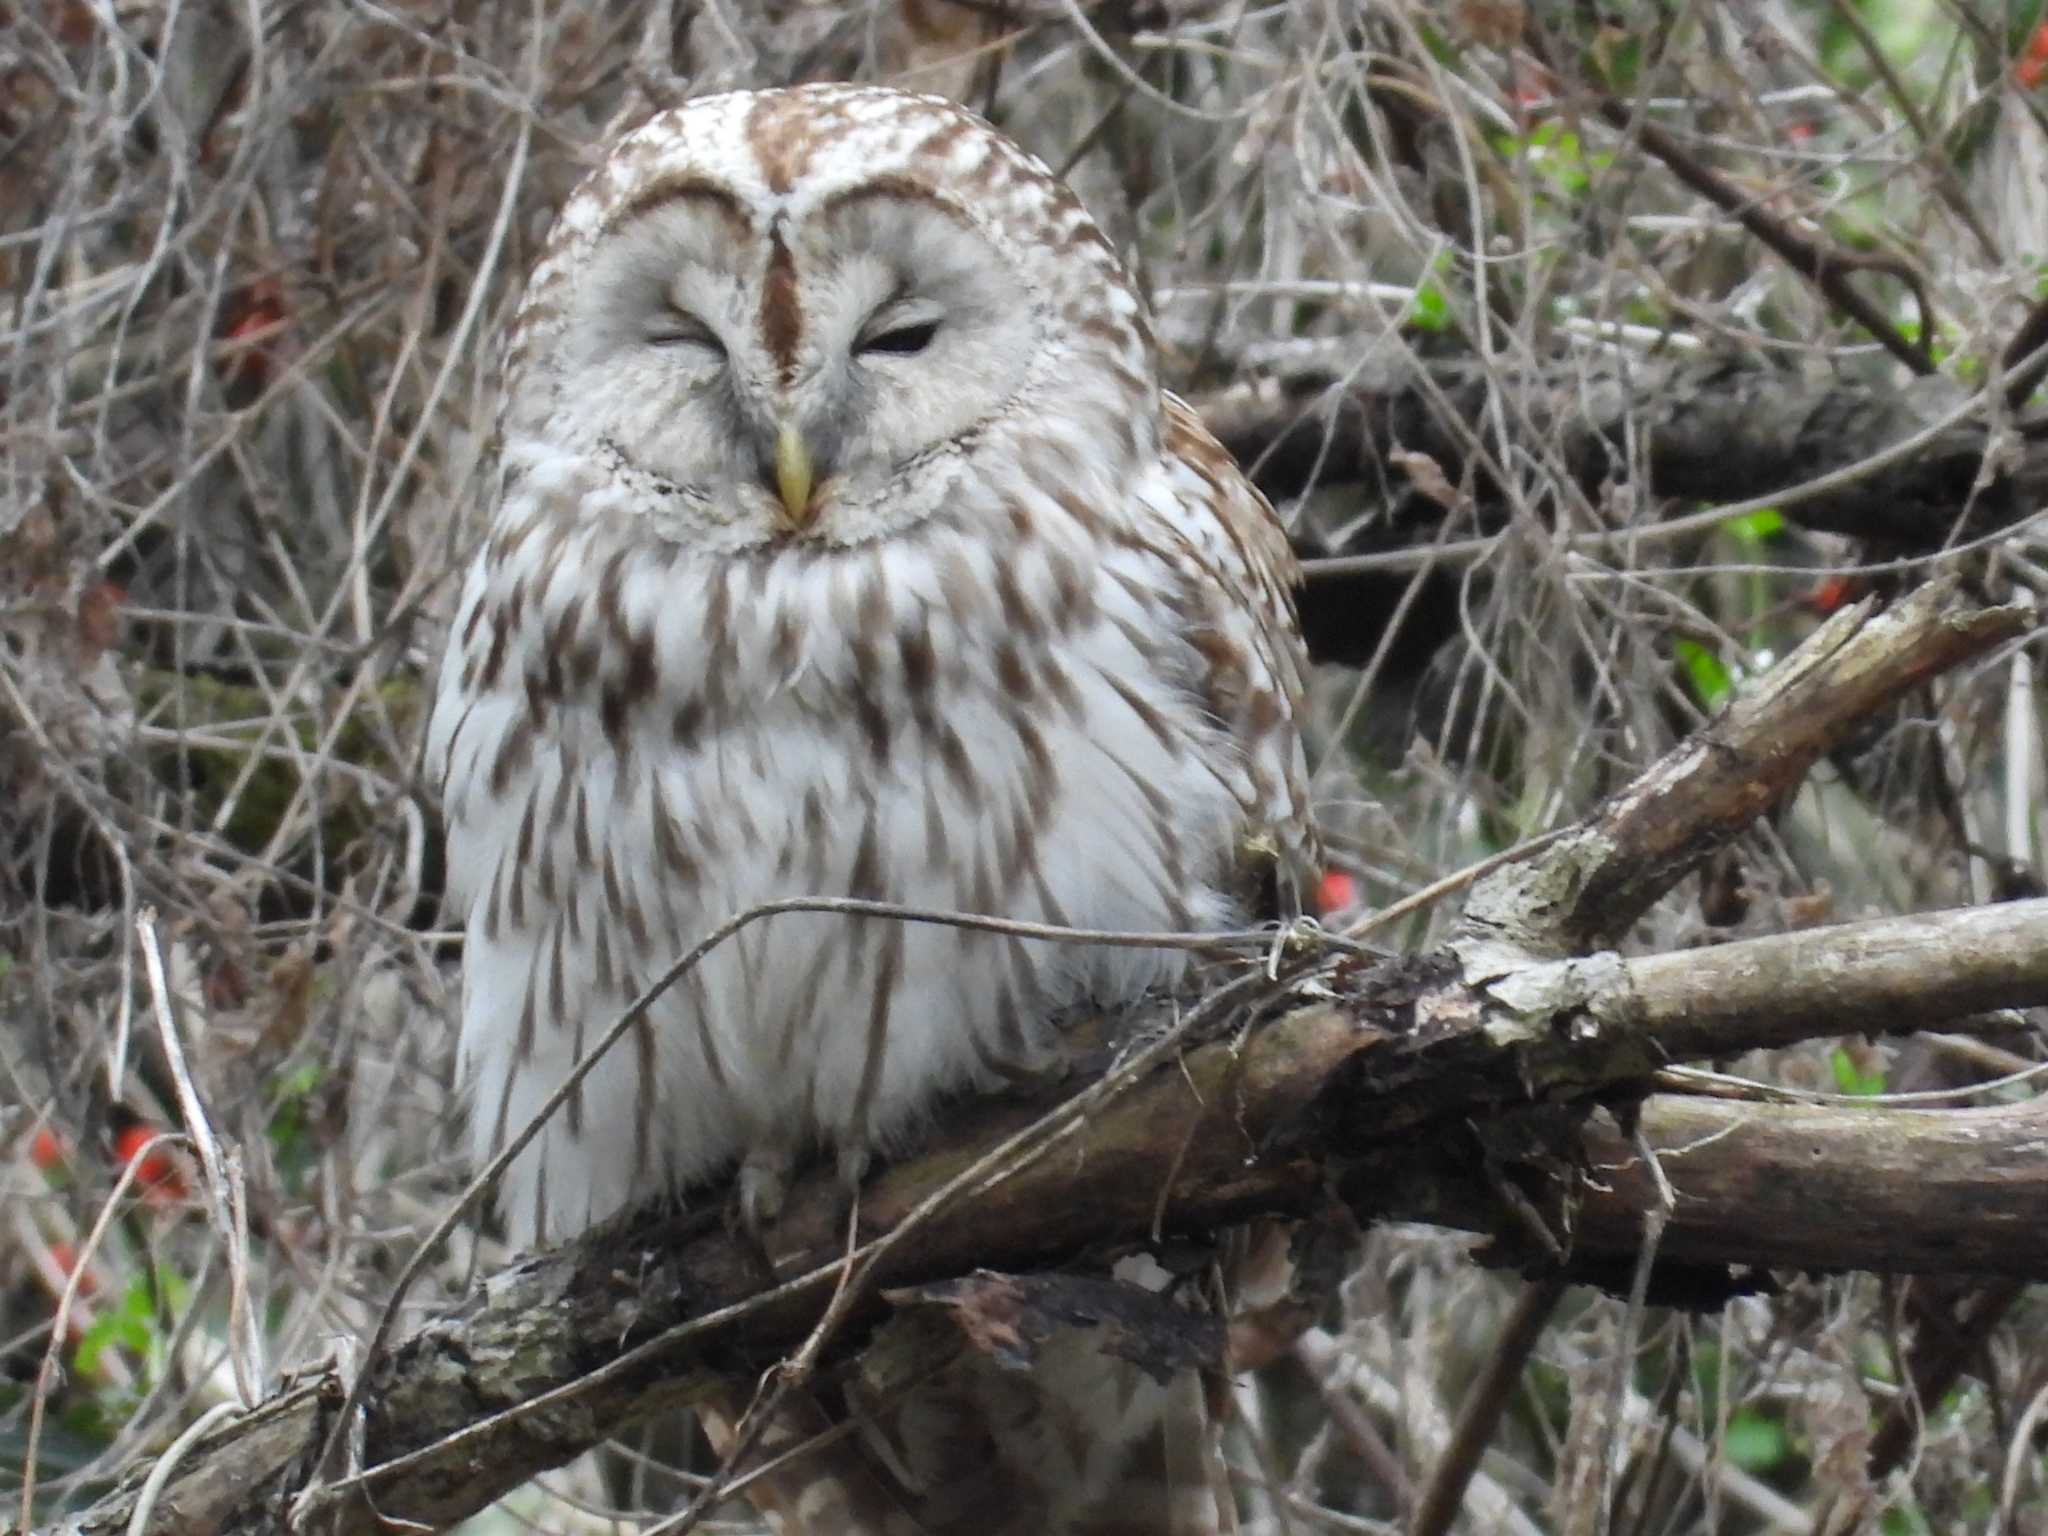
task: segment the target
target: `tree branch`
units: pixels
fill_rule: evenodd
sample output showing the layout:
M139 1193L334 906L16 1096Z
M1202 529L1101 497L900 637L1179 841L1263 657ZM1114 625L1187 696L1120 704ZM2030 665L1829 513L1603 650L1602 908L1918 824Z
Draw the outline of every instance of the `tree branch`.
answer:
M1743 1103L1659 1094L1641 1102L1640 1127L1678 1199L1660 1238L1660 1261L1696 1264L1723 1275L1730 1268L1962 1274L2048 1280L2048 1162L2041 1154L2048 1116L2040 1101L1955 1110ZM1589 1277L1624 1275L1641 1240L1643 1215L1657 1203L1654 1176L1615 1122L1599 1116L1584 1126L1572 1151L1583 1160L1583 1175L1568 1187L1549 1174L1551 1203ZM1540 1247L1503 1228L1498 1188L1439 1146L1373 1172L1382 1215L1504 1235L1496 1256L1504 1262L1541 1259ZM1507 1117L1489 1131L1498 1141L1548 1132L1527 1115ZM1495 1177L1525 1177L1537 1163L1496 1165Z
M1881 556L1928 553L2012 523L2048 501L2048 437L2038 432L2002 435L1991 406L1970 410L1966 391L1937 378L1909 386L1745 367L1722 357L1651 355L1575 357L1541 377L1518 380L1531 441L1555 442L1562 467L1596 504L1603 483L1647 469L1634 535L1656 534L1656 518L1692 507L1770 497L1820 482L1804 496L1778 503L1788 520L1806 529L1867 540ZM1311 561L1311 603L1325 575L1342 576L1346 557L1362 556L1383 570L1412 569L1426 560L1446 571L1477 557L1438 549L1447 513L1439 501L1413 493L1400 454L1433 460L1449 485L1470 488L1474 515L1459 507L1452 538L1486 535L1508 526L1505 494L1470 450L1495 381L1467 356L1423 362L1413 374L1384 378L1308 374L1258 389L1236 388L1196 396L1204 421L1276 502L1322 487L1360 485L1368 503L1388 509L1343 546L1331 547L1305 534L1300 552Z
M1929 679L2026 632L2032 619L2024 607L1969 607L1955 579L1927 583L1885 610L1871 598L1839 612L1712 722L1686 740L1537 858L1506 866L1477 883L1468 899L1460 948L1470 966L1475 937L1497 936L1519 949L1540 953L1582 952L1625 932L1649 906L1712 851L1785 799L1819 758L1840 746L1873 713Z
M1831 623L1714 725L1522 867L1503 869L1475 890L1461 941L1441 954L1370 964L1349 953L1296 963L1166 1069L1140 1076L1107 1061L1076 1076L1116 1086L1096 1113L1054 1121L1076 1084L1029 1102L977 1103L923 1155L883 1171L860 1194L859 1237L898 1234L877 1256L848 1320L855 1330L887 1313L883 1292L991 1268L1044 1269L1090 1248L1318 1210L1335 1194L1367 1218L1389 1214L1492 1232L1503 1258L1548 1253L1553 1272L1588 1276L1631 1263L1653 1192L1632 1141L1597 1110L1634 1111L1677 1196L1661 1252L1725 1275L1731 1264L1933 1270L2048 1278L2048 1177L2039 1160L2040 1116L2021 1108L1936 1112L1640 1098L1651 1075L1677 1056L1731 1052L1839 1029L1907 1028L1969 1011L2048 1002L2048 901L1850 925L1669 956L1554 958L1587 935L1622 929L1690 864L1782 797L1829 741L1911 681L1982 654L2021 627L2012 610L1972 608L1952 585L1935 585L1881 613L1865 605ZM344 1393L329 1369L200 1442L168 1481L151 1530L268 1530L298 1500L304 1530L382 1532L391 1518L444 1526L642 1418L680 1410L719 1380L784 1355L814 1326L838 1280L845 1235L845 1197L828 1175L799 1185L769 1245L775 1281L764 1291L759 1256L707 1213L618 1224L489 1278L467 1303L370 1363L361 1473L309 1490L309 1469ZM1033 1122L1051 1127L1021 1168L928 1211L920 1207L974 1160ZM81 1533L119 1530L134 1511L132 1484L66 1525Z

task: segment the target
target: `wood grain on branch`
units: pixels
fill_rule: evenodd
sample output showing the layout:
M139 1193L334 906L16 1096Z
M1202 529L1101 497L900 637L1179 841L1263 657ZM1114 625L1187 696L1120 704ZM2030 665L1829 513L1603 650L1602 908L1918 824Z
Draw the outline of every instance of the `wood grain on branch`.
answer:
M1932 1270L2048 1278L2048 1135L2030 1107L1935 1112L1643 1097L1666 1063L1837 1031L1912 1027L1967 1011L2048 1003L2048 901L1875 921L1660 957L1559 956L1629 924L1695 861L1781 799L1830 742L1901 689L1986 652L2022 627L2013 611L1973 607L1952 585L1934 585L1882 612L1866 606L1833 620L1732 709L1564 837L1475 888L1460 944L1432 955L1375 963L1349 953L1295 955L1282 981L1262 982L1166 1068L1140 1075L1103 1063L1034 1101L974 1104L921 1155L883 1171L861 1191L858 1230L867 1260L842 1347L890 1310L884 1292L994 1269L1046 1269L1089 1250L1347 1203L1364 1219L1393 1215L1490 1233L1504 1258L1538 1254L1556 1274L1598 1274L1633 1262L1655 1184L1640 1149L1651 1148L1675 1196L1660 1252L1697 1265ZM370 1363L359 1472L311 1488L309 1471L344 1393L333 1369L315 1374L193 1446L167 1481L150 1530L271 1530L294 1507L302 1530L372 1533L398 1520L442 1527L643 1418L682 1409L722 1377L771 1362L805 1340L839 1282L846 1232L845 1198L829 1175L799 1186L771 1240L772 1280L756 1252L707 1214L619 1224L488 1278L458 1312L431 1322ZM933 1206L930 1198L1008 1138L1038 1126L1006 1174ZM66 1524L81 1533L123 1529L136 1505L131 1485ZM1085 1117L1060 1110L1110 1080Z
M2048 1115L2041 1101L1944 1110L1732 1102L1659 1093L1640 1103L1638 1127L1677 1199L1659 1240L1662 1259L1714 1267L2002 1276L2038 1282L2048 1278ZM1633 1139L1603 1115L1584 1124L1574 1151L1585 1160L1568 1209L1574 1253L1589 1261L1604 1255L1622 1265L1633 1258L1642 1240L1644 1213L1656 1205L1655 1177ZM1474 1230L1501 1231L1498 1190L1429 1148L1391 1181L1382 1208L1387 1215ZM1531 1245L1510 1236L1505 1257L1534 1254ZM1494 1132L1505 1140L1520 1129L1511 1115Z

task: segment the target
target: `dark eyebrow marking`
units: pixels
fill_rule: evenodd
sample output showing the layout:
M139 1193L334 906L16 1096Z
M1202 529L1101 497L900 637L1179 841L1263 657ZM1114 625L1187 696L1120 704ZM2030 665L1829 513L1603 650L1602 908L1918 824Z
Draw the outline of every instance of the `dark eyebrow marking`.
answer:
M608 235L619 227L676 203L695 202L705 206L742 233L749 232L752 226L745 205L737 195L724 185L695 175L688 175L655 182L637 193L605 221L603 233Z
M932 185L910 176L890 175L875 178L832 195L824 201L821 212L827 216L838 213L867 201L887 198L915 202L943 214L971 232L979 232L979 226L966 211Z

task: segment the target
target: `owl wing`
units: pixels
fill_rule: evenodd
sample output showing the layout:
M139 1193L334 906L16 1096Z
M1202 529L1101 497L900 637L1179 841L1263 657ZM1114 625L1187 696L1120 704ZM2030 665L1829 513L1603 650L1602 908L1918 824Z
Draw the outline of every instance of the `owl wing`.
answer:
M1245 819L1240 841L1243 851L1279 862L1282 895L1313 879L1321 858L1309 812L1309 782L1299 726L1305 717L1307 660L1292 596L1301 574L1283 526L1273 508L1185 402L1170 394L1165 396L1161 453L1163 475L1146 497L1165 529L1158 552L1185 578L1190 596L1174 605L1184 638L1199 658L1194 685L1237 759L1232 783Z

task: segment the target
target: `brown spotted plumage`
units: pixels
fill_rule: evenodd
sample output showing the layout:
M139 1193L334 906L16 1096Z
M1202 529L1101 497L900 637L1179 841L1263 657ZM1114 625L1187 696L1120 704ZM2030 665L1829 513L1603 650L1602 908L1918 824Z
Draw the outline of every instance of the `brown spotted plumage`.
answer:
M865 87L824 86L706 98L660 116L622 141L562 210L510 335L494 513L454 626L427 749L446 791L451 899L468 932L461 1058L480 1159L519 1127L639 989L729 915L782 896L848 895L1102 929L1194 929L1241 923L1244 849L1268 849L1289 885L1313 865L1298 726L1304 662L1288 596L1295 568L1274 514L1185 405L1162 391L1144 309L1119 259L1075 198L1045 167L951 102ZM1054 945L878 919L788 913L754 925L704 959L590 1075L506 1174L503 1214L516 1242L556 1240L643 1198L689 1190L738 1162L750 1207L771 1214L789 1162L809 1149L833 1153L849 1175L910 1132L942 1094L994 1086L1044 1053L1050 1018L1080 1001L1126 1002L1183 974L1178 953Z

